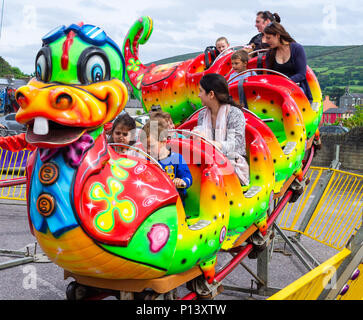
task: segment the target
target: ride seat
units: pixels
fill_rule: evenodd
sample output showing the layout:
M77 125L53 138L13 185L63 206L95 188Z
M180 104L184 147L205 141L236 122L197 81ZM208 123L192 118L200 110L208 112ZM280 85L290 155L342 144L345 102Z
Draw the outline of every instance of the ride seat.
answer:
M168 144L172 151L182 154L187 164L192 175L193 182L192 186L188 188L184 206L186 214L186 219L192 228L196 230L208 226L213 219L208 211L201 209L201 202L206 201L203 197L212 197L217 198L219 202L225 196L221 186L223 172L233 172L233 167L226 159L224 155L219 152L210 144L203 140L190 138L192 139L169 139Z
M274 182L274 178L273 175L274 169L270 151L267 145L259 131L248 123L246 123L246 150L248 157L249 161L250 179L250 183L248 189L244 194L244 198L252 198L256 196L263 190L267 189L269 182L271 189Z
M205 66L206 71L211 66L218 55L217 50L215 46L210 46L206 47L206 48L204 52Z

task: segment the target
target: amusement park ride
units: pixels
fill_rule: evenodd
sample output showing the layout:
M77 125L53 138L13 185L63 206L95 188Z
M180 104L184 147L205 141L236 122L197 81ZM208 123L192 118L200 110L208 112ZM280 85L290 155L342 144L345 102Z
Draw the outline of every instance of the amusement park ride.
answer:
M34 151L27 163L27 200L30 229L45 254L65 271L65 278L74 277L67 290L67 299L81 299L102 293L117 294L123 298L136 298L160 294L175 299L175 289L185 283L191 292L184 299L215 296L221 289L221 281L246 257L255 258L273 239L272 225L283 207L290 201L295 201L303 191L306 181L305 176L320 141L318 127L322 114L322 96L318 82L312 70L308 66L306 75L314 101L309 102L299 87L285 76L260 65L260 56L250 60L248 67L259 73L229 87L235 101L243 102L246 121L246 146L250 169L250 184L242 187L230 162L211 142L191 132L196 125L199 111L203 107L198 96L198 82L206 73L216 73L227 76L231 70L230 59L233 49L221 54L212 62L210 52L203 53L193 59L182 62L147 67L140 62L138 54L140 44L145 44L153 31L153 23L150 17L142 17L129 29L122 50L98 27L83 24L58 27L42 38L43 45L36 57L36 77L15 92L19 108L16 117L17 121L27 125L27 134L1 139L0 147L15 151L28 147ZM152 157L136 157L117 154L107 142L103 126L114 119L123 109L128 98L125 80L130 84L134 93L142 103L147 113L156 105L170 114L179 131L187 137L183 139L171 139L168 143L172 150L188 155L193 184L188 190L184 206L171 180ZM233 258L219 272L215 271L217 255L220 251L233 253Z

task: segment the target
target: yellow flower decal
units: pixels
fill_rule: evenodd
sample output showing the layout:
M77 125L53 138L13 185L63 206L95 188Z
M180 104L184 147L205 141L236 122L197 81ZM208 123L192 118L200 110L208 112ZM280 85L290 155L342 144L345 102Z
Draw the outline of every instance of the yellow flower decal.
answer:
M118 200L118 195L124 191L124 187L120 180L124 180L128 178L128 172L121 167L130 168L135 166L138 162L128 159L120 159L115 161L110 160L113 177L108 177L107 182L109 193L106 192L103 185L97 182L91 188L90 196L93 201L106 201L107 205L106 209L95 216L94 221L96 228L103 232L110 232L114 228L115 222L115 218L114 213L118 214L123 221L130 224L134 219L136 215L136 209L134 204L129 200Z
M132 59L129 59L127 69L128 71L132 71L137 72L140 68L140 64L142 63L138 60L136 60L136 62L134 58L130 58Z

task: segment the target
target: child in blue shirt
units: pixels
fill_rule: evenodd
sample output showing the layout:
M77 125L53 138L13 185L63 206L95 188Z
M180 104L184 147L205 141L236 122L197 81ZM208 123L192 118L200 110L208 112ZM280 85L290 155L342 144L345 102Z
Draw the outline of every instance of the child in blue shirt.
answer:
M168 127L165 121L153 121L151 120L145 124L143 129L145 134L144 136L143 143L144 147L151 156L156 159L173 182L179 193L184 205L184 200L186 195L186 191L192 184L192 177L187 164L181 154L173 152L167 148Z
M241 49L233 53L231 57L231 62L233 71L235 71L227 78L228 85L230 85L233 83L237 82L246 78L250 76L256 75L257 74L253 71L247 72L237 76L240 73L247 70L247 64L249 60L249 58L248 54L245 50Z

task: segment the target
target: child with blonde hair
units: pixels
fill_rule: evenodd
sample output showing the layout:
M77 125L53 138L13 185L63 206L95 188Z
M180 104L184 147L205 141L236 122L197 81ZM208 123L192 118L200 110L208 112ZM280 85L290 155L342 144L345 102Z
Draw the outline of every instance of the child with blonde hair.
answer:
M219 54L230 46L228 41L226 37L222 36L223 37L219 37L216 41L215 46L217 50L218 55Z

